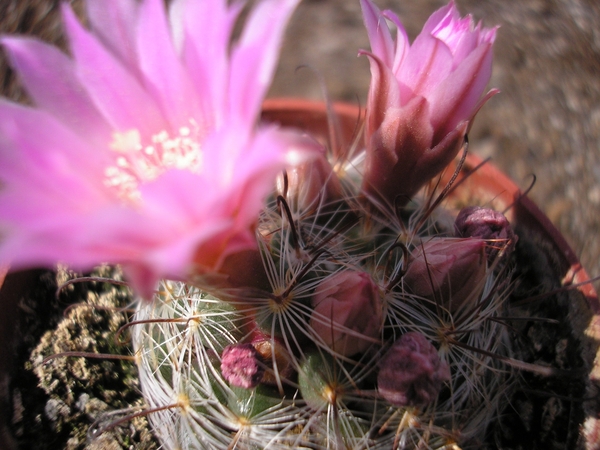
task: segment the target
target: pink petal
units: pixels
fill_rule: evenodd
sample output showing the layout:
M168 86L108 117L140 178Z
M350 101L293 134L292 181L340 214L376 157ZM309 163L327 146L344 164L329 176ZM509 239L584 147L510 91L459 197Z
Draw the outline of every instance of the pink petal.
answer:
M204 112L204 118L207 128L215 129L221 127L225 120L224 114L227 107L227 102L229 78L229 42L234 23L243 5L240 1L228 8L225 0L206 1L186 0L175 0L171 8L172 22L176 24L176 41L189 74L193 74L192 81L198 93Z
M85 2L88 17L91 29L106 48L114 55L118 57L120 62L132 73L139 75L139 70L137 64L137 56L135 42L135 33L138 11L138 3L134 0L108 0L96 1L92 0Z
M236 160L235 170L236 176L231 185L232 192L238 193L239 198L237 207L239 216L247 223L253 221L252 217L256 217L264 203L266 193L272 189L274 179L284 166L289 152L295 152L305 160L311 158L318 150L317 146L308 147L306 143L301 141L295 133L282 131L274 127L262 127L257 130L252 141L246 145L245 154ZM234 205L236 196L231 195ZM295 159L299 164L303 159Z
M163 115L168 119L173 131L188 125L191 118L199 119L203 116L200 112L196 92L192 85L188 75L183 68L182 63L177 55L173 46L166 16L163 0L144 0L140 5L137 35L137 45L140 68L144 76L147 90L159 101Z
M370 0L361 0L361 7L363 15L363 19L368 32L372 54L376 56L388 67L392 67L394 59L394 46L392 38L384 16L374 3ZM398 29L403 31L402 24ZM403 33L399 31L399 37Z
M230 73L230 101L229 105L230 117L242 124L253 124L260 111L262 101L271 82L278 59L279 50L287 22L299 0L264 0L255 7L245 26L244 31L240 40L232 51Z
M392 67L392 71L397 74L410 48L410 45L407 33L398 16L390 10L387 10L383 12L384 17L393 22L396 26L397 31L395 53Z
M13 224L12 229L2 225L2 232L10 230L0 247L0 261L9 262L12 269L16 270L27 267L37 267L41 266L52 267L58 262L69 262L73 268L83 270L90 269L99 263L97 257L81 251L79 244L74 238L77 232L85 223L81 216L77 217L66 217L62 215L54 217L44 214L38 222L32 221L20 223L18 227ZM5 208L4 204L0 202L0 207Z
M70 46L77 65L77 75L100 111L115 130L120 131L126 131L137 128L143 136L151 136L164 128L165 122L153 98L146 92L133 75L124 68L121 63L81 26L71 9L64 5L63 10L63 19L66 30L70 38Z
M471 119L475 111L482 93L491 76L493 54L492 49L492 44L482 44L465 59L461 65L444 80L437 87L429 97L430 101L437 106L432 111L431 121L436 130L436 142L457 126L460 121L467 119Z
M56 48L36 40L28 38L18 38L4 37L1 42L7 50L12 67L19 73L20 78L28 93L38 107L42 108L66 125L83 134L88 139L98 144L107 141L110 136L110 128L98 111L91 99L86 93L76 76L73 61Z
M50 199L58 197L65 207L72 204L79 208L89 209L109 198L103 185L104 175L103 170L107 162L106 155L100 152L46 113L6 102L0 101L0 172L3 182L13 188L21 186L24 191Z
M153 299L158 283L161 277L151 266L138 263L132 263L128 264L123 264L123 270L125 275L132 288L143 300L150 301Z
M446 78L453 68L453 57L448 46L441 41L422 31L414 41L399 71L396 75L399 81L410 90L410 95L421 95L428 97L429 93L443 80ZM408 93L402 89L401 94L405 100Z
M145 214L152 214L154 220L158 219L163 225L168 223L170 227L180 227L184 229L191 224L210 220L210 215L219 216L219 206L215 201L222 192L211 187L210 183L202 176L186 170L177 170L173 169L166 172L156 179L140 186L141 197L143 201L141 207ZM201 197L197 194L201 192Z
M433 13L428 19L422 29L421 34L430 34L438 27L440 23L447 23L454 19L455 20L460 19L460 15L455 5L454 0L451 0L448 4L440 8Z

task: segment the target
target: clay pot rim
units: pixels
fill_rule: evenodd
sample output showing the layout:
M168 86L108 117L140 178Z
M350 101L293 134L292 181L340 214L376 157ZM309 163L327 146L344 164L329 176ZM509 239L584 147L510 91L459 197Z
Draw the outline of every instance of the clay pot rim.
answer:
M594 315L600 315L600 300L588 274L582 265L579 259L563 235L552 223L545 214L517 185L514 181L488 161L484 162L481 157L473 153L469 153L465 165L467 169L479 166L477 170L479 177L486 186L503 187L496 195L502 197L507 204L513 204L515 220L519 223L527 226L544 235L556 248L569 268L563 280L578 285L577 289L585 296ZM269 98L263 104L263 116L272 121L274 115L295 116L302 114L309 121L321 120L328 115L326 102L296 98ZM329 105L334 113L341 127L356 127L363 116L365 110L356 105L342 102L334 102Z

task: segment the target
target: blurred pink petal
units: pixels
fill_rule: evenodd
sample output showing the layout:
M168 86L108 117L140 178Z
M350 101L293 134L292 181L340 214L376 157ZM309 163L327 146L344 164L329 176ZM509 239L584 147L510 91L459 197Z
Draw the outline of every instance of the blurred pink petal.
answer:
M52 114L55 118L72 127L75 132L81 133L88 139L104 141L110 136L111 131L109 125L100 114L92 100L83 88L74 71L75 65L71 59L54 47L31 38L18 38L4 37L1 44L7 51L11 65L20 73L20 79L36 106ZM52 89L47 88L52 85Z
M137 56L135 38L135 32L138 3L136 0L104 0L100 1L86 1L87 16L90 21L90 27L96 36L110 52L119 58L121 62L131 70L137 71Z
M0 101L0 230L3 240L0 246L0 260L9 262L15 269L63 262L83 271L103 262L121 263L136 292L148 298L160 277L184 280L201 272L217 271L229 255L256 248L254 230L265 196L273 188L276 175L288 164L297 164L315 150L295 133L272 126L257 126L260 105L273 76L284 27L298 0L262 0L251 13L240 41L231 43L232 27L241 7L222 0L203 1L175 0L167 14L161 0L87 0L90 30L84 29L68 6L62 8L72 59L52 47L28 38L3 38L11 61L36 105L35 109Z

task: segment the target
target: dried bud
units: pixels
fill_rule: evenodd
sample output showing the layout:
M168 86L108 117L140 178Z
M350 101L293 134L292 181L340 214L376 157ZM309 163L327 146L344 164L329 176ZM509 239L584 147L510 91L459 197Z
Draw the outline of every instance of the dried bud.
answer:
M382 322L382 305L377 286L373 282L367 273L350 270L345 270L325 279L317 287L311 302L314 308L310 323L312 328L325 343L337 352L345 356L349 356L366 350L378 336L381 330Z
M267 335L257 329L253 331L252 345L259 354L267 369L262 378L262 383L272 385L278 384L278 380L288 378L294 373L294 367L292 363L292 358L285 346L281 344L278 340ZM274 374L277 370L277 375Z
M450 372L448 364L440 359L436 349L422 334L415 332L410 332L405 334L398 340L393 345L383 358L379 365L378 384L379 393L390 403L399 407L412 405L413 406L426 405L436 398L444 381L449 380Z
M262 361L262 357L252 344L238 344L228 346L224 349L221 360L221 371L223 376L231 385L248 389L256 387L262 380L264 373L264 365Z
M457 217L455 223L455 232L458 237L474 237L494 242L486 251L490 260L497 256L500 248L505 252L512 249L516 241L516 237L508 220L502 213L491 209L475 206L462 208Z
M404 286L413 294L439 302L454 310L468 300L477 298L481 292L486 273L485 240L473 238L466 239L444 238L433 238L420 246L410 260L407 271L404 277Z

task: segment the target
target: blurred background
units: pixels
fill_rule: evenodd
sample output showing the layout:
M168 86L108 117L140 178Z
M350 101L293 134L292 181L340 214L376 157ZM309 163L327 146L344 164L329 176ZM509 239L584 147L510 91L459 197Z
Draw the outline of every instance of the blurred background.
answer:
M600 1L593 0L456 0L462 14L470 13L488 27L500 25L496 41L494 73L490 87L498 87L502 92L487 103L477 117L470 137L471 151L490 157L523 188L530 186L532 173L538 178L530 195L564 234L592 276L600 274L600 86ZM303 0L295 14L289 27L279 69L270 96L297 96L323 100L322 79L329 98L365 105L369 81L369 70L366 58L357 58L358 48L368 49L368 39L362 23L359 0ZM5 33L29 33L59 44L63 42L57 7L59 0L0 0L0 32ZM417 34L429 15L445 3L437 0L375 0L380 9L392 9L399 14L412 39ZM16 99L23 98L14 78L1 61L0 81L4 95ZM72 0L74 6L81 11L81 0Z

